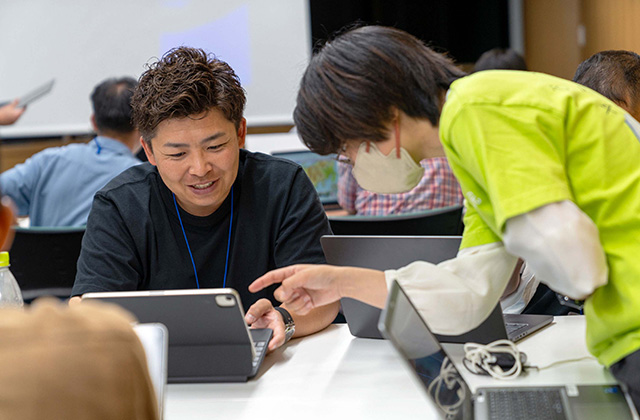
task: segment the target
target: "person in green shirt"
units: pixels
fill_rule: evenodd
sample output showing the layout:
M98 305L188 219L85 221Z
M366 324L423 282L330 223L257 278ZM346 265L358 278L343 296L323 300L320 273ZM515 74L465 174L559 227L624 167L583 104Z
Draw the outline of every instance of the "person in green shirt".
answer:
M640 367L640 205L640 124L609 99L573 82L538 73L499 70L479 72L467 77L445 57L436 53L408 33L392 28L372 26L351 30L330 41L312 59L301 81L294 118L300 136L310 149L319 154L335 153L354 165L353 174L362 188L407 191L420 176L417 162L426 158L446 155L466 197L465 231L458 257L437 265L418 261L398 270L379 271L348 267L301 265L277 269L256 280L249 288L254 291L275 283L283 283L274 295L294 310L306 311L345 296L383 307L389 284L396 279L406 290L435 333L452 334L468 331L483 321L508 289L518 257L524 259L540 281L557 292L575 299L586 299L587 347L622 382L627 384L636 407L640 407L640 378L632 373Z

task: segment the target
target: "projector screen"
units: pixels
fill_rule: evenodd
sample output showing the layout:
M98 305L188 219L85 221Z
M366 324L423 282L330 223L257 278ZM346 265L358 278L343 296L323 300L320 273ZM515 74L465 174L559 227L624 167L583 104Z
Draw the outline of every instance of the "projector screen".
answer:
M308 0L111 0L107 1L47 0L25 0L21 1L0 1L0 103L21 96L51 79L56 79L52 92L31 104L21 119L14 125L0 127L0 135L4 138L34 137L85 134L91 131L90 122L91 106L89 97L96 84L109 77L131 76L137 79L145 69L145 65L174 47L184 45L202 48L230 64L238 75L247 93L246 118L250 126L291 124L299 80L309 60L311 48Z

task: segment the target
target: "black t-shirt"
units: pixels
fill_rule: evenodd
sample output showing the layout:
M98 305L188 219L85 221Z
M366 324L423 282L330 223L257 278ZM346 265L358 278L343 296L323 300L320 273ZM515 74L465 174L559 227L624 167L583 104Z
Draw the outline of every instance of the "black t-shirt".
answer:
M329 224L314 187L300 166L292 162L262 154L241 150L238 175L233 187L233 215L230 246L228 247L231 209L231 193L217 211L206 217L193 216L180 208L180 214L196 267L200 288L223 287L226 256L229 248L229 259L226 286L237 290L246 308L264 296L276 304L272 294L275 286L255 294L248 293L247 287L252 281L272 269L298 263L325 263L319 239L330 232ZM88 220L72 296L90 292L163 289L189 289L197 287L192 263L177 215L172 193L163 182L155 167L146 163L127 169L96 194Z

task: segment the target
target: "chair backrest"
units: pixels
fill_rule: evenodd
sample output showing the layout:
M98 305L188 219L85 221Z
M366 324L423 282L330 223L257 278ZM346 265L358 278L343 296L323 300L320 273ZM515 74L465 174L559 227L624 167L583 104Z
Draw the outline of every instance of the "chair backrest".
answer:
M10 252L10 269L21 288L24 300L28 302L39 296L49 295L64 298L69 298L75 278L77 269L77 261L80 253L82 239L85 231L84 227L21 228L15 226L14 231L15 235Z
M406 214L383 216L337 216L328 218L334 235L417 235L424 236L461 235L463 230L462 215L463 206L452 206L438 209Z

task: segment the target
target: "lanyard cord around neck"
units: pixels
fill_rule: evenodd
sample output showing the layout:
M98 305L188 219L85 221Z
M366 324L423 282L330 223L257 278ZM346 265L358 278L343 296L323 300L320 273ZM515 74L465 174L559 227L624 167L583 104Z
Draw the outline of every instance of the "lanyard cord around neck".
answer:
M226 286L226 282L228 270L228 266L230 250L230 245L232 229L233 220L234 196L233 192L234 190L232 185L231 192L231 205L230 222L229 227L227 248L225 264L225 268L223 282L223 288L227 287ZM196 282L197 289L200 289L200 287L196 268L194 260L180 214L176 199L175 194L172 194L174 203L182 231L187 247L188 252L193 266Z
M97 137L96 136L93 140L95 143L97 147L97 151L96 154L100 154L102 149L102 148L97 139Z

